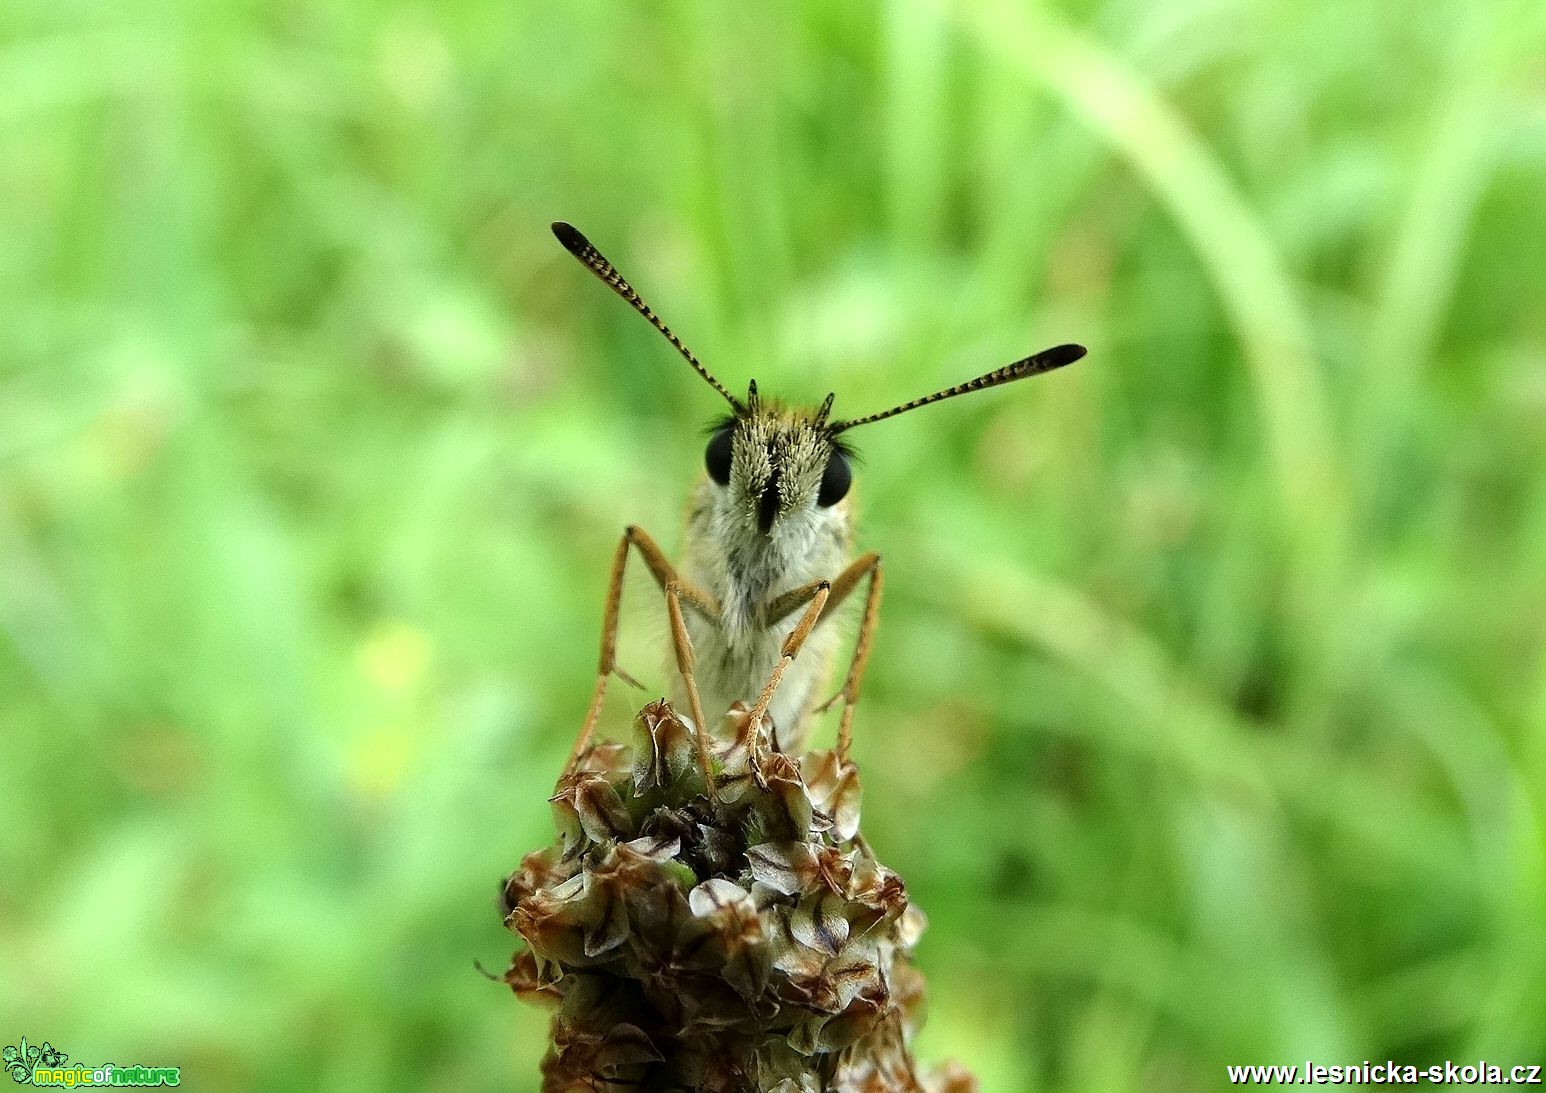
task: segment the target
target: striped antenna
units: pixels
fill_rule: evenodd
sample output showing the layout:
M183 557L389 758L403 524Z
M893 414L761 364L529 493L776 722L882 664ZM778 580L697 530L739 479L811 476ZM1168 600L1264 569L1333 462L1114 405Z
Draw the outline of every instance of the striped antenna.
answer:
M744 405L724 387L666 325L613 266L589 241L583 234L566 222L558 221L551 225L552 232L564 247L651 324L678 352L697 373L707 382L739 413L746 411Z
M828 428L828 433L834 435L855 427L883 420L937 402L975 391L989 388L1050 371L1075 362L1086 355L1086 348L1076 344L1064 344L1043 351L971 380L871 415L837 422Z

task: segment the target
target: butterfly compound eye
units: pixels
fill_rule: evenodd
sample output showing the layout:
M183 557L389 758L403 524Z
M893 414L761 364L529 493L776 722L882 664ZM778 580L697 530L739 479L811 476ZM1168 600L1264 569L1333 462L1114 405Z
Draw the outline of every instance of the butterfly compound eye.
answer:
M852 473L849 459L843 452L834 450L831 454L825 468L817 499L818 506L828 507L843 499L849 491L852 479Z
M705 453L705 463L707 471L711 478L720 485L728 485L731 473L733 425L726 425L715 432L708 443Z

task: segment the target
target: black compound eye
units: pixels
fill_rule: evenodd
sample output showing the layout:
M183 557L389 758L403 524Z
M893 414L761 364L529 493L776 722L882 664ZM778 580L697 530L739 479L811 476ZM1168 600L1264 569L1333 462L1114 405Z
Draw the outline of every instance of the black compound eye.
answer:
M715 432L708 443L705 453L705 464L710 477L720 485L728 485L730 479L732 458L732 441L734 430L734 424L727 424Z
M851 488L852 474L849 460L843 452L834 450L831 454L825 468L817 499L818 506L828 507L843 499Z

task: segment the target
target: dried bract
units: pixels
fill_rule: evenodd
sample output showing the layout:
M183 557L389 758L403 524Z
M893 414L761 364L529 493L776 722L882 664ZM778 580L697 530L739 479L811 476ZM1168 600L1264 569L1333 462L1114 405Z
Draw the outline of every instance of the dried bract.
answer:
M505 923L525 941L503 979L520 998L552 1008L552 1045L542 1065L544 1093L627 1090L795 1093L969 1093L976 1084L957 1066L929 1076L916 1070L908 1046L921 1020L923 988L909 955L923 929L923 915L910 905L902 879L878 862L859 833L860 784L856 767L819 750L798 759L766 752L754 774L737 739L748 713L738 705L711 746L717 793L709 795L698 762L694 730L664 702L655 702L636 716L632 746L596 745L565 775L552 799L558 844L528 855L502 888Z

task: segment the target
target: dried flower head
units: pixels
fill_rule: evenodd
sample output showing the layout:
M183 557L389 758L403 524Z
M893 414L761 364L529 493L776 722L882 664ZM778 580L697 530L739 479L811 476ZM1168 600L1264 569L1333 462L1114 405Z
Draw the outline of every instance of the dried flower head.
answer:
M976 1083L959 1067L922 1076L907 1048L921 1021L924 984L908 958L925 925L898 875L879 863L859 833L860 786L857 769L824 750L802 756L765 753L755 773L737 740L748 712L738 705L711 746L717 781L711 796L699 768L694 730L664 702L655 702L635 717L633 745L597 744L561 782L552 799L558 844L528 855L502 888L506 924L526 942L503 977L518 996L552 1008L552 1045L542 1065L544 1093L627 1090L767 1091L771 1093L968 1093Z

